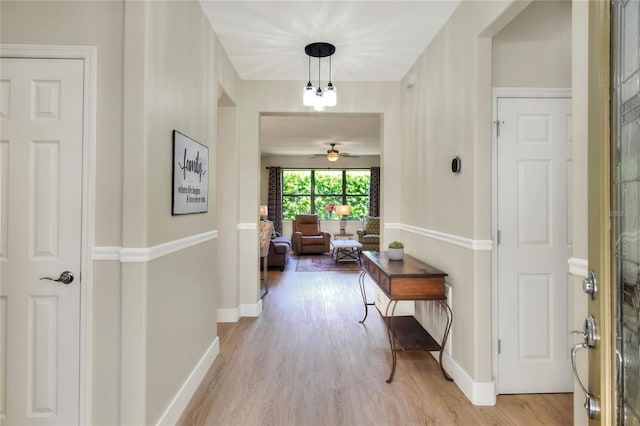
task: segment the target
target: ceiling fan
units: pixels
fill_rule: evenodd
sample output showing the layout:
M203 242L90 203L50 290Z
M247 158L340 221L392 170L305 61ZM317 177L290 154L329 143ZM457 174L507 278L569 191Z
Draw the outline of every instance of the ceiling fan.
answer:
M327 150L327 154L314 154L313 157L325 157L330 161L337 161L338 158L342 156L345 157L357 158L359 156L355 156L344 152L340 153L340 151L335 149L335 143L330 143L331 149Z

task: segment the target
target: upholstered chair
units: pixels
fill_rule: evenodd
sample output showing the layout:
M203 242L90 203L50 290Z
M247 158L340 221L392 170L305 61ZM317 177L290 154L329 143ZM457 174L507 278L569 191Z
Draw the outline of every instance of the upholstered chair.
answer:
M262 220L260 223L260 257L262 261L263 276L261 279L261 298L268 293L268 275L267 258L270 248L271 238L273 231L273 222L266 220Z
M300 254L325 253L330 251L330 241L331 233L321 231L319 217L314 214L306 214L304 215L297 215L292 223L292 248L295 253Z
M363 246L361 250L366 251L379 251L380 239L380 217L365 216L363 219L362 228L357 230L356 233L358 237L358 240Z

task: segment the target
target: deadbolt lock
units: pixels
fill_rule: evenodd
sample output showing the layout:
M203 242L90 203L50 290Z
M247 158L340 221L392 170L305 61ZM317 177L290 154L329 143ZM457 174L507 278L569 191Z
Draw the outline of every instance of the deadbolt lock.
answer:
M597 285L597 281L596 276L594 271L589 271L588 276L583 281L583 291L586 293L591 295L592 300L594 300L598 290Z

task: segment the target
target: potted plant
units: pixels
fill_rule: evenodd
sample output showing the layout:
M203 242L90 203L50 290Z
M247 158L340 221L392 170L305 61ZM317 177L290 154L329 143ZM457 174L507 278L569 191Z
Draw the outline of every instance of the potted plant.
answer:
M389 260L401 260L403 259L404 251L404 245L402 242L396 241L392 241L388 246L388 251L387 253Z

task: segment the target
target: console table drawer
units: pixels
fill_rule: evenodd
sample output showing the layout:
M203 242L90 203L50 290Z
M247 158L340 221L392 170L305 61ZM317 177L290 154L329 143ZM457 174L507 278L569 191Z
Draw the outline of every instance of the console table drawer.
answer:
M364 268L372 279L377 283L379 283L380 279L380 271L376 265L366 258L363 258L363 266Z
M444 277L433 277L426 279L402 278L394 279L390 287L387 291L393 298L426 300L433 299L437 300L441 299L445 299L445 282Z
M386 294L391 295L391 282L388 276L387 277L384 273L380 273L378 283L380 287ZM376 271L379 272L379 270Z

